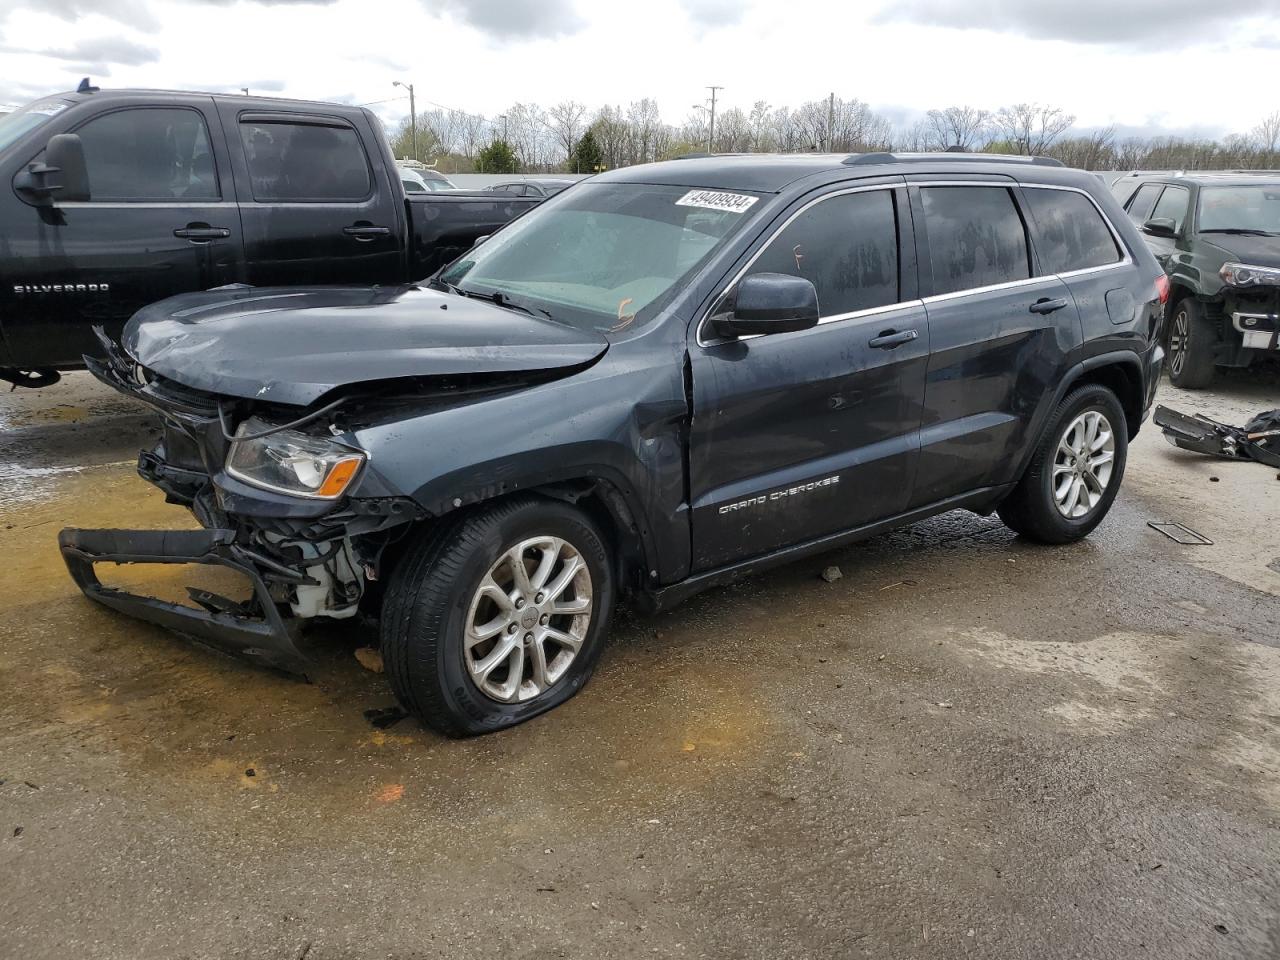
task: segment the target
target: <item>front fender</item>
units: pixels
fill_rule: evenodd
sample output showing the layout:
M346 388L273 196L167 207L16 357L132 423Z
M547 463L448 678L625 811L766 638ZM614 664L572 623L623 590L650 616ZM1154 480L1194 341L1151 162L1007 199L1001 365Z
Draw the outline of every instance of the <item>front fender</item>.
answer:
M679 579L688 574L690 545L685 486L685 447L689 415L678 361L667 359L649 364L611 362L612 350L601 364L571 377L477 402L440 409L356 431L353 440L370 455L366 481L414 500L427 514L437 517L502 496L574 481L606 481L624 500L645 543L646 558L660 583Z

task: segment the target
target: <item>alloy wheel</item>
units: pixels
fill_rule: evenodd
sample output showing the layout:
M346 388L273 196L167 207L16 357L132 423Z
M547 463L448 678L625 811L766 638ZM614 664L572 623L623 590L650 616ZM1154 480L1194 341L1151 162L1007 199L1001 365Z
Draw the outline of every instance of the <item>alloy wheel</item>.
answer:
M1172 375L1176 376L1180 375L1185 365L1189 338L1189 318L1186 310L1181 310L1175 316L1172 323L1169 340L1170 354L1170 370Z
M493 563L475 590L467 616L463 655L472 681L489 698L506 703L525 702L546 692L563 678L585 642L592 619L592 580L586 561L574 545L558 537L545 536L526 539L507 550Z
M1087 515L1102 500L1113 473L1116 447L1115 431L1105 415L1097 410L1087 410L1076 417L1061 436L1055 456L1051 480L1054 500L1059 512L1068 519L1079 519Z

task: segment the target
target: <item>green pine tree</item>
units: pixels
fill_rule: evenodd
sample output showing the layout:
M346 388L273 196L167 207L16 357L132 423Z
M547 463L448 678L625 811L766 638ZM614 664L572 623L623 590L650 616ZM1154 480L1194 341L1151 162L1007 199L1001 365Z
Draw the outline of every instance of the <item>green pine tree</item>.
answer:
M513 174L517 172L517 158L511 146L503 140L497 139L479 151L477 158L477 164L478 172L489 174Z
M604 157L592 129L588 128L579 140L568 160L569 172L586 174L590 175L604 170Z

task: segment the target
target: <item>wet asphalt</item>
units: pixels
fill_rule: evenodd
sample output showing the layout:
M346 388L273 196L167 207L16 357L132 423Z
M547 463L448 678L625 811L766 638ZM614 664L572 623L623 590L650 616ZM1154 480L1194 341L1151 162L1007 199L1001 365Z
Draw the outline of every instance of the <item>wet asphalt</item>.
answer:
M0 395L0 957L31 958L476 958L627 957L722 958L1274 958L1280 955L1280 476L1261 465L1215 462L1170 448L1149 424L1135 443L1117 507L1087 542L1049 549L1021 542L997 521L958 512L703 595L662 617L622 612L592 684L567 706L520 728L470 741L445 741L407 720L380 731L363 714L393 704L384 680L352 655L374 637L368 625L341 624L309 632L317 679L311 685L252 669L90 604L69 581L54 544L60 526L190 526L189 518L134 475L132 460L155 426L141 409L77 374L48 391ZM1206 394L1162 388L1163 403L1236 421L1280 403L1280 377L1232 376ZM191 580L183 570L126 568L118 579L169 596ZM1180 520L1215 542L1182 547L1145 526L1149 520ZM828 584L818 574L834 564L844 576Z

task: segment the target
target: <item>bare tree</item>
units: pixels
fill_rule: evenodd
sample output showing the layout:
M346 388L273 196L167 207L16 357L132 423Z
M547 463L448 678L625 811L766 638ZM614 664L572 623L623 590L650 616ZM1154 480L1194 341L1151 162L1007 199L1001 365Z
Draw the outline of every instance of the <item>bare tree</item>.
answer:
M999 109L992 120L992 128L998 136L1007 142L1008 146L1019 154L1034 155L1044 154L1074 123L1075 117L1060 108L1032 103L1020 103Z
M936 149L945 150L952 147L958 147L966 151L973 151L985 145L991 119L990 111L968 106L952 106L941 110L928 110L926 121L931 140L930 145Z
M547 112L548 124L556 139L557 145L566 159L570 156L584 128L583 122L587 111L586 106L576 101L568 100L552 106Z
M752 130L747 115L739 108L733 107L724 111L717 119L715 148L716 152L733 153L747 152L751 146Z
M1280 111L1274 111L1262 119L1254 128L1251 133L1252 138L1264 156L1263 162L1268 165L1272 165L1275 161L1277 151L1280 146Z
M754 152L763 152L776 149L772 135L772 122L774 118L770 106L766 101L761 100L755 102L748 117L748 122L750 130L750 150Z

